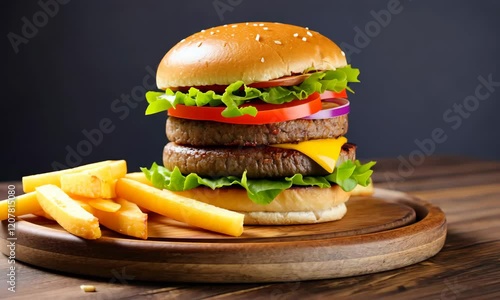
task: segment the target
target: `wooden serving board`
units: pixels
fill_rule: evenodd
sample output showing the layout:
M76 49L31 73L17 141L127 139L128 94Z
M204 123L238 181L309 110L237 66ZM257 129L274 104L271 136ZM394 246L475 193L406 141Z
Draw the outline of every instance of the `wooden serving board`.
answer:
M131 280L199 282L270 282L308 280L343 277L371 273L398 268L419 262L435 255L443 247L446 235L446 221L444 213L437 207L401 192L380 189L376 189L374 197L352 197L347 204L347 214L342 220L312 225L276 226L246 226L243 236L235 238L193 228L158 215L149 214L149 240L140 240L126 237L103 229L103 238L93 241L81 239L66 232L57 223L31 215L20 218L16 223L16 259L36 266L69 273L111 278L123 273ZM0 236L0 244L3 253L7 255L7 222L3 221Z

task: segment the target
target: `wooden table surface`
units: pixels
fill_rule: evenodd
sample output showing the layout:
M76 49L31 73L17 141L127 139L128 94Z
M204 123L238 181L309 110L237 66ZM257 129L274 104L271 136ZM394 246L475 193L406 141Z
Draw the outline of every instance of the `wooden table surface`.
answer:
M184 299L219 298L242 299L276 299L335 298L364 299L379 298L410 299L414 298L429 299L500 299L500 162L475 160L470 158L442 156L438 157L426 157L423 163L417 166L394 159L379 159L374 178L377 187L402 191L421 198L439 206L446 214L448 222L448 233L446 243L442 251L427 261L403 268L370 275L328 280L264 284L193 284L133 282L133 275L125 272L116 272L115 277L110 280L80 277L56 273L16 262L16 294L7 290L6 275L9 264L6 256L0 257L0 298L27 299L95 299L140 298L163 299L167 298ZM95 285L96 293L84 293L79 289L82 284ZM1 183L0 190L4 191L8 183Z

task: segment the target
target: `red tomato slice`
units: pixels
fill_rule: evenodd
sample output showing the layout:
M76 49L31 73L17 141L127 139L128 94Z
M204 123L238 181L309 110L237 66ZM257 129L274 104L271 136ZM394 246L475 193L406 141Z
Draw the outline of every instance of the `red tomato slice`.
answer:
M192 106L187 106L178 104L175 109L171 107L168 111L169 116L187 119L196 120L214 121L223 123L257 125L273 123L297 119L305 117L315 113L322 109L321 97L318 93L314 93L309 98L302 100L298 100L283 104L271 104L253 101L242 106L253 106L257 108L258 112L255 117L246 115L230 118L223 117L221 113L226 107Z
M321 99L341 98L347 98L347 94L345 89L340 92L336 93L338 92L330 91L326 91L322 94L321 95Z

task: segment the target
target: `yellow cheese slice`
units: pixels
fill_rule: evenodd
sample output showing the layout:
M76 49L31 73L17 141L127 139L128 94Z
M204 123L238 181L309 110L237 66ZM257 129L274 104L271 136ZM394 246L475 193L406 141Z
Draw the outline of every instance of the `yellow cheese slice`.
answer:
M340 154L342 145L344 145L348 140L344 137L340 137L335 139L325 139L313 140L296 143L275 144L270 146L281 148L292 149L298 151L308 156L326 170L327 172L332 173L334 170L337 161Z

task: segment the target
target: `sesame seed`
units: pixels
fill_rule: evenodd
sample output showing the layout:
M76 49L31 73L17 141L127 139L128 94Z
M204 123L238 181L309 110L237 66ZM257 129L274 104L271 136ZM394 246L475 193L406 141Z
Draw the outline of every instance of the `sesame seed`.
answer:
M307 30L309 30L309 28L307 27L304 28Z
M312 33L309 31L307 31L307 35L311 36L312 38Z
M262 23L260 23L259 26L261 26L261 27L265 25Z
M234 33L230 35L232 36L233 37L234 37Z
M262 27L264 28L262 29L267 31L268 29L268 27Z
M227 27L229 25L225 24L224 23L223 27Z
M236 28L238 26L236 24L231 26L232 28Z
M275 40L274 43L280 45L282 44L281 41L277 40Z
M260 40L260 36L258 33L255 38L256 41L259 41Z
M202 32L202 33L206 31L204 29L200 31Z
M216 32L220 32L221 31L217 29Z
M265 61L264 57L261 57L261 62L264 63Z
M246 25L249 25L248 21L247 23L246 21Z
M180 41L181 43L185 41L185 39L183 39Z
M298 33L294 33L293 35L294 37L298 37Z
M254 23L253 26L258 26L258 24L256 23Z
M199 42L197 45L197 47L200 47L202 44L202 42Z
M210 35L214 35L214 32L212 31L211 30Z
M342 50L341 52L342 56L345 56L345 54Z
M307 40L307 38L306 37L302 37L302 41L306 42Z

